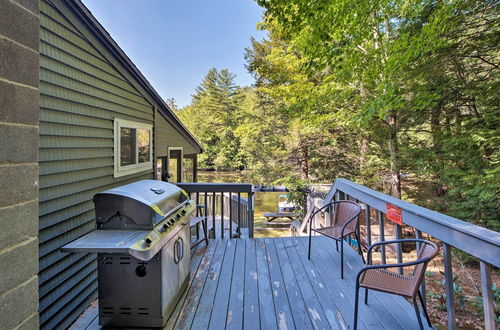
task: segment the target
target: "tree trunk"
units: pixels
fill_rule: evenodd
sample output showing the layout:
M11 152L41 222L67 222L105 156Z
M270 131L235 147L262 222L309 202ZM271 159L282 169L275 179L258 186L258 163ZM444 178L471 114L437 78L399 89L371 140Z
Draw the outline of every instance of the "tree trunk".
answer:
M368 150L369 141L367 137L365 136L363 136L361 140L360 148L359 169L361 173L363 172L365 160L366 158L365 156Z
M308 147L306 146L304 146L300 149L302 149L302 154L303 158L301 162L301 177L304 181L305 180L309 178L309 172L308 153Z
M392 196L401 199L401 181L400 168L399 155L398 136L397 119L395 114L391 114L388 119L389 123L389 127L390 133L389 137L388 146L390 154L390 166L391 182L390 193Z

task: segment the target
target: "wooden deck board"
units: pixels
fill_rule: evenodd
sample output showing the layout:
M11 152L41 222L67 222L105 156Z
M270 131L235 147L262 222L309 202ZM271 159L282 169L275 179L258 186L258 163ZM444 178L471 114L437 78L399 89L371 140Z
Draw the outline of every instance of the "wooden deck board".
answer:
M243 325L244 291L245 277L245 268L240 265L245 263L245 240L235 239L236 245L235 255L234 260L237 261L233 263L233 274L230 291L228 311L227 313L226 326L229 329L241 329Z
M191 281L190 286L183 295L166 325L166 329L311 329L346 329L351 327L353 319L354 287L354 278L362 265L360 256L349 247L345 247L345 280L340 279L340 256L333 241L325 237L314 237L312 259L307 260L307 237L291 237L284 238L240 239L210 240L209 246L200 245L193 252L191 264ZM413 307L403 298L370 290L369 305L363 305L363 289L360 294L359 329L385 328L398 329L418 329ZM75 323L71 329L99 329L96 314L96 303L93 310L84 314L86 318Z
M259 301L258 296L257 269L255 246L255 240L245 240L246 246L245 269L244 299L243 322L244 328L249 329L258 329L260 326Z
M299 286L296 279L286 251L282 240L280 239L275 242L277 254L282 271L285 283L285 287L289 300L296 329L313 329L312 324L308 316L307 308L302 297Z
M335 302L324 288L323 283L317 281L318 279L314 271L311 267L311 264L304 266L304 261L298 251L293 238L284 239L287 247L286 249L292 263L295 272L301 276L301 283L307 283L306 287L309 292L303 293L304 298L307 293L311 299L313 299L311 307L309 307L311 316L315 316L315 327L324 328L340 329L341 324L336 319L334 311L337 309ZM311 308L315 308L316 312L314 312Z
M300 289L311 320L315 329L326 329L330 327L329 323L313 288L302 266L300 259L298 258L295 250L296 246L294 245L287 244L288 248L286 250L290 259L293 271L296 275L297 280Z
M274 308L274 300L272 292L268 263L268 259L266 253L265 244L265 240L255 240L256 251L257 269L258 292L259 300L260 324L260 328L277 329L277 321Z
M293 317L285 287L286 284L283 278L281 271L275 246L272 239L265 239L268 261L268 265L274 301L274 308L279 328L293 329L295 327Z
M217 289L215 295L215 299L213 303L210 319L209 328L214 330L223 329L226 323L229 301L231 284L232 280L235 250L236 246L236 240L227 240L226 248L219 277Z
M203 289L200 293L201 298L195 312L195 314L191 328L198 329L207 328L214 305L214 301L222 267L222 264L228 240L220 240L211 263Z

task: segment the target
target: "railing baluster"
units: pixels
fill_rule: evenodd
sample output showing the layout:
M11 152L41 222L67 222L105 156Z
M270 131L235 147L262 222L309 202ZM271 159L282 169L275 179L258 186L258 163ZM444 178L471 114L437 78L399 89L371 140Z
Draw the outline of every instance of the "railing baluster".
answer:
M384 215L383 214L381 211L377 211L377 215L379 224L380 236L380 241L385 241ZM386 256L385 245L382 245L381 248L381 256L382 264L386 264Z
M195 194L195 198L196 208L195 215L196 217L200 216L200 211L198 207L199 203L199 194L197 191ZM199 241L200 236L199 235L199 225L196 225L195 229L196 237L196 241ZM190 234L191 236L191 231Z
M453 274L452 265L451 246L443 242L443 252L445 273L444 278L445 276L445 284L446 300L448 316L448 329L453 330L451 329L456 329L455 310L455 306L453 292Z
M220 193L220 200L221 218L221 238L224 238L224 193L222 193L224 192Z
M237 233L239 239L241 236L241 201L241 194L242 193L238 192L238 201L237 206L238 218L238 222Z
M208 198L208 194L209 193L205 192L204 197L204 215L206 218L206 220L207 226L208 227ZM206 233L208 236L208 229L209 228L207 228ZM214 237L215 239L215 236Z
M495 314L493 296L492 291L491 269L490 264L480 260L480 268L482 289L483 309L484 310L485 328L487 330L495 330Z
M397 243L397 261L398 263L402 263L403 258L402 257L402 245L401 243ZM397 224L394 224L395 237L397 241L398 240L400 239L402 235L401 230L401 226ZM403 274L403 269L402 267L398 267L398 270L400 274Z
M368 248L371 244L371 222L370 211L370 207L368 204L364 204L366 205L365 214L365 221L367 237L367 242ZM370 261L371 263L371 260Z
M426 293L425 280L423 280L420 286L420 291L424 300L425 303L427 303L426 298ZM422 239L422 233L420 230L416 230L416 238L418 239ZM417 242L417 254L421 246L421 242Z
M214 238L218 238L216 236L216 200L216 194L214 191L212 194L212 202L211 200L212 208L212 222L213 226Z
M359 241L357 242L358 252L360 254L362 254L361 241L361 235L360 226L361 226L359 217L358 216L357 226L356 230L358 235ZM354 199L355 203L357 203L359 206L359 201L358 199Z
M247 207L248 211L247 225L248 229L248 234L250 238L253 238L253 222L254 218L253 214L254 210L253 203L254 194L255 193L251 192L249 193L248 194L248 203Z
M229 234L230 238L233 238L232 228L233 218L233 209L232 204L233 206L232 194L233 193L229 192L229 197L228 201L229 207Z

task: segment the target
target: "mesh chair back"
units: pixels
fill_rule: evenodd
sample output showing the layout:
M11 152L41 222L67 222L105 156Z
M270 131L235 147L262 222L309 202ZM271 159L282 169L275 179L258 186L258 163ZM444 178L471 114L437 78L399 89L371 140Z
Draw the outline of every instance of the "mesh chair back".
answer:
M419 250L417 254L417 260L421 260L428 257L430 261L437 255L438 251L438 246L434 243L429 241L425 241L427 242L422 243ZM414 294L418 290L418 286L419 286L425 274L425 272L428 262L416 264L411 275Z
M361 212L361 207L356 203L349 201L339 201L335 206L335 214L334 223L336 227L341 227L348 221L354 217L358 217ZM359 219L355 219L355 220L351 222L346 226L345 233L349 233L354 232L357 226L358 220Z

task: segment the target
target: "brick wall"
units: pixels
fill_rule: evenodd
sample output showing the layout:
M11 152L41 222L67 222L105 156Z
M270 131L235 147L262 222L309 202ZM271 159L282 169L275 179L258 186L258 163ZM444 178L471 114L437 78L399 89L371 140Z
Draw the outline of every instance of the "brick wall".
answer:
M38 186L39 86L39 0L0 0L0 329L38 329Z

